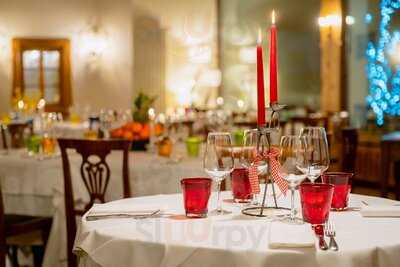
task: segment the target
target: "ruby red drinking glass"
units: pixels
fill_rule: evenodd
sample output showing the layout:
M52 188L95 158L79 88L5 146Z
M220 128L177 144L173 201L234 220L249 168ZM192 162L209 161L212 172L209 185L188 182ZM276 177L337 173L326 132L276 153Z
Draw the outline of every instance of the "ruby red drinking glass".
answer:
M322 183L332 184L334 187L334 193L333 193L331 209L336 211L347 210L348 204L349 194L351 190L351 179L354 175L352 173L340 172L329 172L322 175Z
M212 180L208 178L185 178L181 180L181 184L183 193L184 204L186 216L192 218L202 218L207 217L208 209L208 202L211 192L211 186Z
M313 225L324 224L328 219L331 206L332 199L334 187L330 184L318 183L304 183L300 185L300 194L302 210L303 220Z
M249 179L248 170L247 168L235 168L231 173L231 184L233 197L235 202L240 203L246 203L250 202L253 196L251 190Z

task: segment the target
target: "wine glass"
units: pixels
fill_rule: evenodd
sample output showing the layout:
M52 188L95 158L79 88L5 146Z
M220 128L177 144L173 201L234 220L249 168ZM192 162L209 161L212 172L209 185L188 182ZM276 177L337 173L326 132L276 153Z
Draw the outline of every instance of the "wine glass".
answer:
M307 151L305 137L293 136L282 136L280 143L280 154L279 161L281 165L281 169L283 178L288 182L288 186L291 192L291 209L290 216L283 218L283 221L290 224L300 224L304 222L295 216L294 201L295 190L298 185L306 178L306 174L305 174L300 170L308 168Z
M244 134L244 138L242 151L240 161L242 165L248 168L253 166L257 163L257 171L258 175L263 175L267 173L268 166L268 162L262 157L258 160L257 158L263 150L267 153L268 147L268 141L265 135L260 135L259 129L253 129L249 130L246 130ZM253 194L253 200L252 204L257 205L259 204L258 198L258 194Z
M306 142L307 148L307 158L309 162L309 166L307 168L301 169L307 176L308 179L313 183L322 173L328 169L330 161L329 154L329 150L325 128L321 127L305 127L300 131L300 136L304 137Z
M221 189L221 184L225 177L231 173L233 169L234 165L234 159L232 153L232 143L230 133L215 132L208 134L206 147L203 160L203 166L208 175L216 182L218 195L217 196L217 209L211 212L213 214L218 215L227 214L231 212L222 209L222 203L220 195Z

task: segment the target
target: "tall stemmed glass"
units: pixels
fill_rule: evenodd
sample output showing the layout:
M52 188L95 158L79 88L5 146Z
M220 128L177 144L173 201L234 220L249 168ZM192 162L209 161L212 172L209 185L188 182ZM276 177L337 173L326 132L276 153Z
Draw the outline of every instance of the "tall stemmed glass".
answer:
M279 161L281 165L282 176L288 183L289 188L291 192L291 209L290 216L283 218L283 221L290 224L299 224L303 223L302 219L296 217L295 215L294 200L295 190L300 183L306 178L306 174L304 174L301 170L308 168L307 151L306 141L304 137L294 136L282 136L280 143L280 154Z
M222 209L222 201L220 196L221 188L221 184L225 177L229 175L232 171L234 166L234 160L232 152L232 142L230 133L216 132L208 134L206 147L203 160L203 166L208 175L216 182L217 186L217 209L211 212L211 214L218 215L229 214L230 212Z
M326 132L323 127L306 127L301 130L300 136L304 137L306 142L307 148L307 158L309 162L309 166L306 168L300 170L306 174L308 179L313 183L320 175L328 169L330 163L328 142Z
M246 130L244 134L244 138L242 151L240 160L242 165L248 168L254 166L254 164L257 164L257 169L258 175L263 175L267 173L268 163L266 159L261 155L262 151L267 152L269 145L265 135L260 135L258 129L253 129L249 130ZM252 204L257 205L259 204L258 195L253 193L253 200ZM259 156L259 159L256 157Z

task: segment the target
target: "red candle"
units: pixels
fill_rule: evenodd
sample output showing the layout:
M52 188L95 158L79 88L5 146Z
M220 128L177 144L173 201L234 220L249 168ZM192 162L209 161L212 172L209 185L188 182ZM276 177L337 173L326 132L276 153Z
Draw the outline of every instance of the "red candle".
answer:
M264 83L264 73L263 66L262 45L262 40L261 31L260 29L258 34L257 49L257 92L258 122L258 126L264 126L265 124L265 104Z
M277 48L276 41L277 31L275 23L275 13L273 10L272 15L272 25L270 31L270 104L275 103L278 101L277 85Z

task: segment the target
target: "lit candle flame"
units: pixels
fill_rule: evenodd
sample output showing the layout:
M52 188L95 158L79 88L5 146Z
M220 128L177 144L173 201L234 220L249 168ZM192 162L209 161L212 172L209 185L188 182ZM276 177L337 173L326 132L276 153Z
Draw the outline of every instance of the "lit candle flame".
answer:
M276 20L275 11L274 9L272 12L272 24L275 24Z
M262 42L262 32L260 28L258 30L257 44L261 44Z

